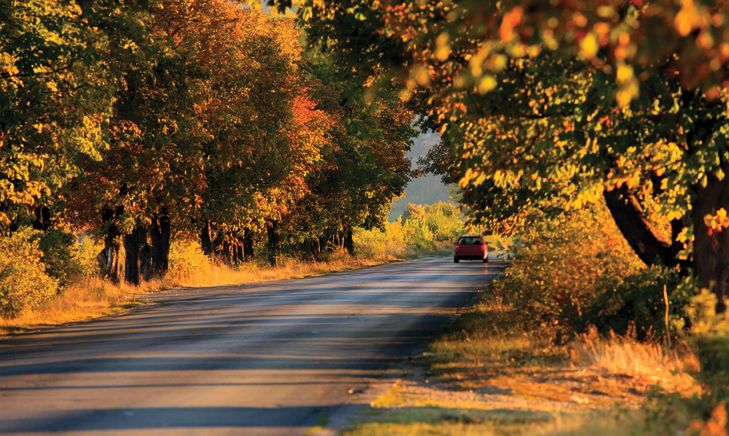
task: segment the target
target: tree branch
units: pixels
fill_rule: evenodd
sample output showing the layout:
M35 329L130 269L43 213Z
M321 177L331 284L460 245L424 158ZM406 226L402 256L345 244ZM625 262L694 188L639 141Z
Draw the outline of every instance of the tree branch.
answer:
M657 232L654 226L646 217L636 197L630 193L627 186L623 185L619 188L604 192L604 198L617 226L631 247L642 261L647 265L661 264L667 266L677 266L680 262L676 257L681 248L681 244L674 241L667 242L660 239L656 236ZM672 234L677 235L680 231L678 222L672 222Z

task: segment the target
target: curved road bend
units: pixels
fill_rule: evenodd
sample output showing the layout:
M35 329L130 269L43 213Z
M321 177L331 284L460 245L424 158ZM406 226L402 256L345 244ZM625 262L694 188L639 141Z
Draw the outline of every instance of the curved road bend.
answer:
M150 298L155 303L124 315L0 340L0 433L91 432L158 434L162 433L301 434L357 401L347 390L359 391L421 347L499 269L474 262L455 264L448 258L429 258L312 278L239 286L167 291Z

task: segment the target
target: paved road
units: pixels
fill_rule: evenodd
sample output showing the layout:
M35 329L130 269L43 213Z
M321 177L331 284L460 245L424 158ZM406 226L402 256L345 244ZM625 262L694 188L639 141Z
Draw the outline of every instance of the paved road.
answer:
M456 263L444 258L430 258L320 277L243 286L170 291L154 296L153 303L126 315L29 334L0 341L0 433L79 432L178 433L301 434L352 407L358 399L347 390L360 391L420 348L498 269L478 263Z

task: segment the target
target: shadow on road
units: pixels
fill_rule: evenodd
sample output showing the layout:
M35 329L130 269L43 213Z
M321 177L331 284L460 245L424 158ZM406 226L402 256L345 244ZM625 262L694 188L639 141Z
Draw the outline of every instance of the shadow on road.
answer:
M235 287L219 287L196 290L173 290L152 298L155 303L126 315L15 337L0 342L0 433L21 432L223 427L301 428L311 426L335 411L352 407L351 386L365 386L421 348L474 295L474 291L500 272L501 268L474 263L453 265L451 259L428 259L313 278Z

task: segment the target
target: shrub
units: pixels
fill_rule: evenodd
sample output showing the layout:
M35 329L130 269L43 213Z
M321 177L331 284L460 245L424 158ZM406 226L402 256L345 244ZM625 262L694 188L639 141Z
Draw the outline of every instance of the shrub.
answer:
M187 239L179 239L172 242L170 249L170 268L169 273L172 278L177 279L184 279L196 275L203 275L211 270L211 261L209 257L205 255L198 241Z
M379 259L385 259L391 257L402 257L408 255L408 236L406 233L406 228L403 224L400 217L397 221L385 223L383 230L378 228L368 230L364 229L357 229L354 235L356 249L358 254L366 258Z
M712 405L722 402L729 402L729 312L720 313L716 312L717 295L705 289L691 299L691 303L688 309L692 322L692 344L701 364L701 371L697 376L708 388L708 399Z
M78 260L82 276L87 277L97 276L100 270L97 256L103 250L103 245L89 236L82 234L79 238L78 249L77 247L78 256Z
M408 242L414 248L420 251L433 251L436 245L435 236L427 222L425 206L420 205L410 204L407 211L403 216L405 225L408 232Z
M39 247L38 233L28 228L24 228L7 236L0 237L0 290L0 313L3 317L10 318L19 316L24 310L35 308L55 295L59 288L58 281L47 274L46 269L42 261L43 254Z
M688 322L687 308L695 288L691 278L683 278L674 270L656 266L642 270L625 278L619 286L609 287L599 293L586 312L581 326L583 330L592 324L603 333L613 332L623 335L629 333L635 334L638 339L642 340L647 338L679 333ZM668 320L666 320L666 302L664 296L664 286L668 297Z
M493 288L494 292L512 300L521 313L525 314L525 321L536 327L552 327L560 338L566 334L572 334L583 322L585 314L597 296L606 288L620 286L627 276L640 270L642 266L615 226L604 205L598 205L593 208L574 212L557 220L535 219L520 238L520 243L515 249L515 259L502 278L494 282Z
M46 273L52 277L57 278L61 285L65 285L75 278L80 277L83 273L83 268L80 261L79 246L76 236L72 233L56 229L51 229L45 232L37 234L40 248L42 252L42 260L45 265Z
M447 246L459 235L464 226L460 210L457 206L447 203L436 203L432 205L425 205L410 204L405 214L396 221L385 223L384 228L371 230L359 229L355 232L355 244L359 253L365 257L378 258L406 257L418 254L435 253Z

